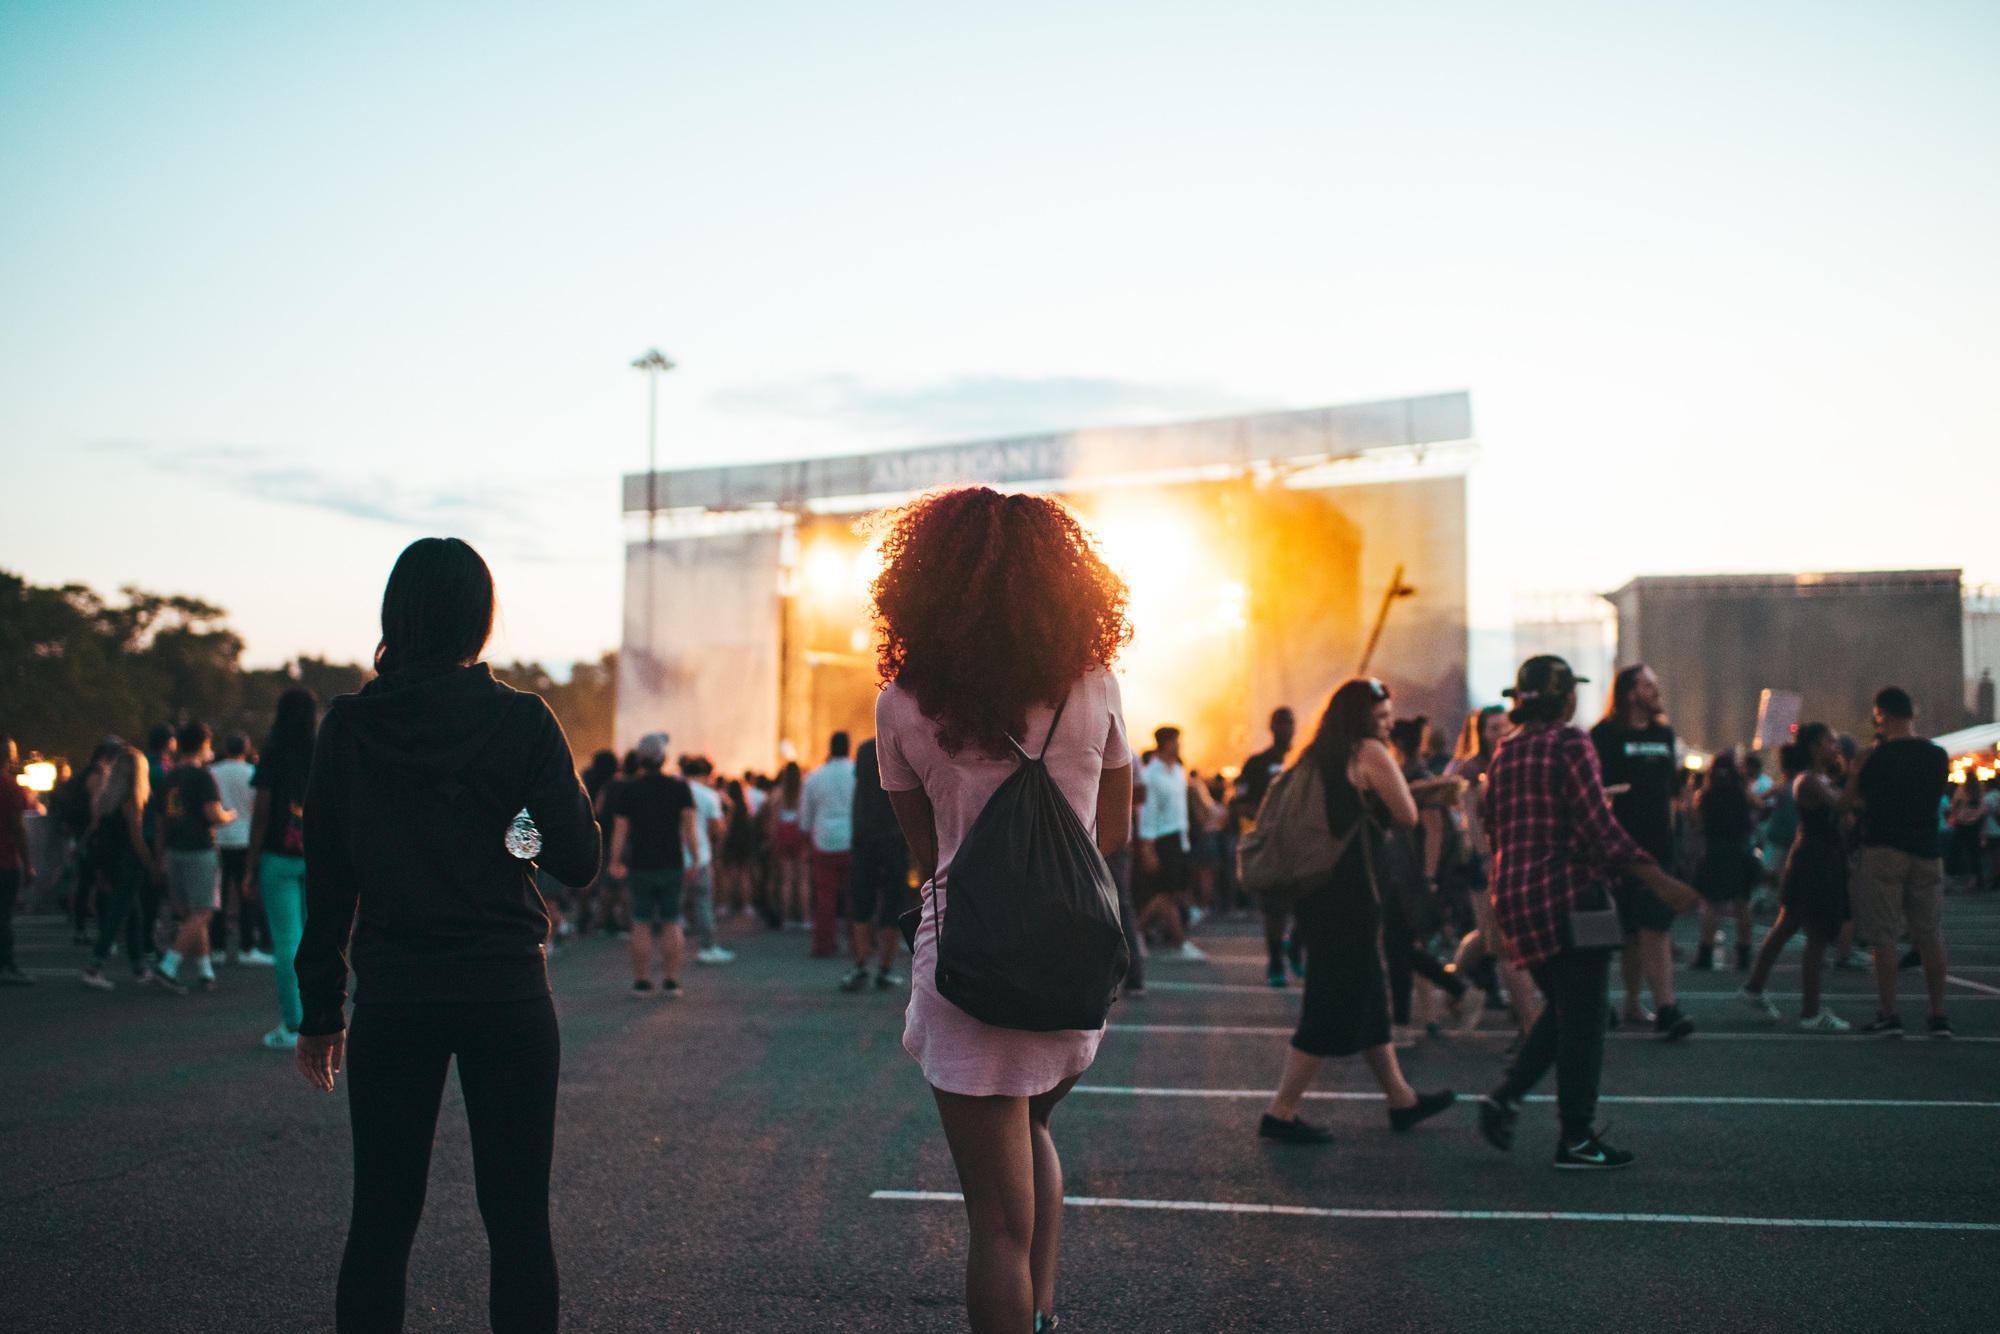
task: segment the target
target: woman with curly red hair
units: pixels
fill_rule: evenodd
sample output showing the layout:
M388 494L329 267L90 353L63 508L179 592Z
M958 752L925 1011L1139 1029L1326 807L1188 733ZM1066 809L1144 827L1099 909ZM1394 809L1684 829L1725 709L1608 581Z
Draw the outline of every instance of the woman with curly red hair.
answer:
M884 566L871 591L881 627L880 666L885 684L876 708L879 771L913 855L926 876L903 1044L932 1084L971 1223L965 1301L975 1334L1052 1329L1063 1176L1049 1127L1050 1113L1093 1060L1103 1030L1035 1032L988 1026L943 999L935 985L936 947L954 855L988 800L1015 769L1014 741L1033 754L1045 743L1047 770L1103 852L1115 852L1129 839L1132 782L1120 693L1109 666L1130 638L1126 589L1075 516L1056 500L977 487L931 494L885 516L878 525Z

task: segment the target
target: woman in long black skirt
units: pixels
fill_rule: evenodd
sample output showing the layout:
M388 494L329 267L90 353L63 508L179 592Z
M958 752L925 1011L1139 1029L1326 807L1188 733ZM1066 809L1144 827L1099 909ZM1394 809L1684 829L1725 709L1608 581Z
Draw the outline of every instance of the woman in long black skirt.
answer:
M1384 955L1383 914L1372 871L1388 826L1414 827L1419 813L1387 740L1392 714L1387 686L1375 679L1352 679L1335 690L1314 737L1297 763L1318 764L1326 798L1328 828L1341 836L1365 818L1324 887L1302 899L1297 906L1297 934L1306 949L1306 975L1300 1022L1291 1042L1279 1087L1260 1123L1259 1136L1289 1143L1326 1143L1332 1132L1299 1118L1298 1105L1326 1057L1361 1054L1385 1093L1391 1128L1402 1132L1451 1105L1455 1096L1449 1089L1419 1096L1402 1075L1392 1042L1388 969Z
M315 745L304 810L308 924L296 956L303 1011L295 1062L308 1080L328 1092L346 1064L354 1156L353 1212L336 1295L336 1328L344 1334L401 1330L408 1253L421 1217L431 1148L447 1069L455 1057L470 1130L478 1203L489 1239L491 1328L537 1334L557 1328L558 1284L547 1209L561 1043L544 964L550 914L536 886L536 865L568 886L588 884L599 866L599 833L560 727L542 699L500 684L479 659L493 628L494 588L484 560L461 540L430 538L413 543L398 559L385 590L376 680L330 707ZM344 1013L350 942L356 993L351 1023Z

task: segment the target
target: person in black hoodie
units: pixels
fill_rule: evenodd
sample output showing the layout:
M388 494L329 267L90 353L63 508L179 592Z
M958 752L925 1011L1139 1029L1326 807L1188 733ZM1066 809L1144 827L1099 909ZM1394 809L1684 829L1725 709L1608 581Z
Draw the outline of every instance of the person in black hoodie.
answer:
M296 958L303 1010L295 1061L308 1080L326 1092L346 1062L354 1158L354 1205L335 1298L337 1330L395 1331L402 1327L406 1261L422 1213L429 1159L447 1067L456 1056L471 1137L478 1202L489 1238L491 1323L495 1332L555 1330L559 1286L547 1212L561 1044L544 962L550 917L535 884L536 865L568 886L588 884L599 866L600 836L560 726L542 699L501 685L479 657L491 633L495 594L483 559L462 540L426 538L404 549L384 590L375 678L359 694L335 698L317 737L303 806L308 921ZM344 1021L350 943L356 990L351 1026Z

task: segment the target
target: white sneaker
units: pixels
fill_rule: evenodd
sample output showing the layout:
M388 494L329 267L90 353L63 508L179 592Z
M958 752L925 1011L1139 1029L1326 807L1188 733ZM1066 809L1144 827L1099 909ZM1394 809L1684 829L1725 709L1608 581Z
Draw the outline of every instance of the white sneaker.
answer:
M82 984L90 988L106 991L115 990L115 983L103 974L101 969L94 967L89 967L82 970L81 977Z
M250 950L237 952L234 962L238 964L258 966L273 966L275 962L275 956L254 948Z
M1178 949L1178 958L1189 961L1208 961L1208 955L1191 941L1184 940Z
M1739 990L1739 996L1746 1005L1766 1018L1775 1019L1780 1018L1780 1012L1777 1006L1761 992L1753 992L1747 986Z
M718 965L733 962L736 957L735 953L718 945L701 950L696 953L697 962L704 964Z
M1836 1032L1846 1032L1852 1030L1852 1024L1840 1018L1828 1009L1823 1008L1817 1013L1808 1017L1802 1017L1799 1022L1799 1029L1807 1031Z
M264 1034L261 1041L264 1047L275 1050L295 1050L298 1044L300 1034L282 1025Z

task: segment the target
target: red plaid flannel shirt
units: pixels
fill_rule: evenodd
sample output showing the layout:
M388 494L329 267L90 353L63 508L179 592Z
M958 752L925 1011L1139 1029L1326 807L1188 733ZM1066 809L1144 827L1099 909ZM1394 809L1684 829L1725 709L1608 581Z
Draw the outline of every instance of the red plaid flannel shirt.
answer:
M1570 724L1532 729L1507 737L1494 753L1486 775L1485 824L1495 863L1491 892L1496 915L1515 961L1524 968L1557 955L1562 949L1562 927L1579 895L1597 886L1607 890L1630 865L1654 861L1618 825L1603 788L1598 757L1586 733Z

